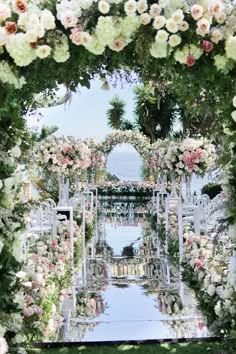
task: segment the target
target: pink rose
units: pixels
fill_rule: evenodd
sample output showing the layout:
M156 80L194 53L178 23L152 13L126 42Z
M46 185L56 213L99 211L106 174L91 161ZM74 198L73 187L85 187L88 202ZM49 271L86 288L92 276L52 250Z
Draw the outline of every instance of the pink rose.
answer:
M29 305L33 303L34 303L34 299L29 295L26 295L25 297L25 301L27 305Z
M6 22L5 27L6 33L9 35L15 34L17 31L17 26L15 22Z
M65 150L67 150L65 151L69 153L73 151L72 147L68 146L68 148L67 146Z
M70 38L73 44L74 43L76 45L81 45L82 43L81 38L81 34L82 30L81 32L80 28L76 27L75 29L74 27L72 31L71 29L71 33Z
M198 27L197 32L198 34L203 36L204 35L208 33L209 33L210 29L210 23L207 19L203 18L202 17L199 21L198 19L197 25Z
M201 331L205 326L204 322L199 322L198 327Z
M188 239L186 242L187 245L190 246L192 245L193 241L192 239Z
M24 13L25 12L27 7L26 2L25 0L14 0L13 3L13 8L14 12L16 12L18 14Z
M202 43L202 47L204 51L208 53L212 51L214 46L212 42L211 41L203 40Z
M77 23L78 20L76 16L75 17L75 13L71 10L68 10L64 12L61 17L61 22L62 24L66 29L71 27L75 27Z
M198 269L202 268L204 263L203 262L203 261L199 259L198 261L197 259L196 266Z
M123 50L123 49L127 44L126 39L125 41L124 37L120 36L113 40L113 41L110 46L110 50L111 49L114 51L118 52L122 50Z
M43 310L38 306L37 305L33 305L32 307L35 314L38 315L42 315L43 314Z
M187 58L186 62L187 66L191 67L192 66L195 64L195 60L196 61L194 56L192 55L188 55Z
M11 17L11 10L9 6L3 3L0 3L0 22L4 21L8 18Z
M25 317L29 317L33 315L34 313L34 311L32 307L26 307L28 308L24 308L23 313L23 314Z

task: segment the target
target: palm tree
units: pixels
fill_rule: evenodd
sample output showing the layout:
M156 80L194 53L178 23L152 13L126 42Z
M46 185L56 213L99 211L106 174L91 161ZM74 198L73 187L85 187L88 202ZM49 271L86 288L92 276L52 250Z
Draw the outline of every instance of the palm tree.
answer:
M112 129L127 130L136 130L149 137L152 143L159 138L164 138L171 134L173 130L174 124L178 116L178 111L174 95L166 91L160 94L157 87L150 84L136 86L134 89L135 98L134 99L135 106L134 111L134 123L124 117L125 113L125 102L116 96L109 102L111 106L107 112L108 124Z
M159 138L165 138L173 133L174 126L176 121L178 117L178 110L175 98L173 94L167 90L163 92L159 92L158 88L148 84L148 85L137 86L134 88L135 102L134 116L136 125L141 132L146 135L150 138L152 143Z
M110 99L109 103L111 107L108 110L106 114L109 126L114 129L121 129L122 123L124 123L125 106L125 102L117 96L115 96L111 101ZM123 129L126 130L128 129Z

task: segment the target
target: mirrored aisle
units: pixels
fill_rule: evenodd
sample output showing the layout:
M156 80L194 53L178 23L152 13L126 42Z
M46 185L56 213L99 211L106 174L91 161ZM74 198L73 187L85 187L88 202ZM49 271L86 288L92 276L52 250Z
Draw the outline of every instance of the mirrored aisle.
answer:
M137 340L155 339L156 340L186 338L199 338L210 336L203 316L197 309L193 293L181 282L179 265L172 263L164 251L165 246L152 229L147 217L147 209L144 205L135 203L105 202L99 207L100 213L95 235L86 248L86 256L79 272L75 278L74 287L71 301L63 304L64 320L64 325L61 329L58 341L69 342Z

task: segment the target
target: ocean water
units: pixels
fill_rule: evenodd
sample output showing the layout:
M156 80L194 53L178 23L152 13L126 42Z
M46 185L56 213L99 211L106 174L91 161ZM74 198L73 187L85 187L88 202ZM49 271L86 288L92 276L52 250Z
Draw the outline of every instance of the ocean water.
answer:
M114 151L108 156L107 167L108 171L112 174L116 175L120 180L129 181L141 181L141 172L142 160L137 152L132 152ZM203 186L213 180L212 179L211 176L205 176L202 178L197 176L193 176L192 180L191 187L192 192L196 192L199 195Z

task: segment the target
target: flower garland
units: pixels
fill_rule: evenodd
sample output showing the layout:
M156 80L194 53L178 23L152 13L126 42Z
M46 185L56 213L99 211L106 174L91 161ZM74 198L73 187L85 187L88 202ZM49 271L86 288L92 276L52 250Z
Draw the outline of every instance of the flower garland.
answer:
M105 154L109 154L115 146L122 143L126 143L130 144L139 152L142 157L150 145L148 138L143 135L143 134L135 132L129 130L123 131L121 131L117 130L119 131L114 131L106 136L105 140L101 143L101 149L104 153Z
M91 162L91 153L87 146L82 142L71 137L63 138L49 137L49 138L40 143L37 149L37 161L40 166L48 169L48 171L56 173L59 175L63 175L72 176L81 173L81 171L86 169L90 166Z
M154 4L149 4L147 0L109 1L101 0L97 2L92 0L82 1L76 0L72 1L60 0L54 2L52 11L46 8L48 2L42 1L37 2L21 0L13 0L12 5L7 1L0 3L0 34L2 51L7 55L7 60L13 59L16 66L21 67L27 66L37 59L44 60L49 57L59 63L67 61L70 56L70 41L73 45L83 47L90 52L96 55L102 55L107 47L112 51L119 52L131 43L135 34L146 27L151 29L150 55L155 58L169 58L177 63L191 67L202 57L212 61L218 70L222 72L229 72L233 67L236 60L236 41L234 24L235 16L234 7L229 0L221 1L217 0L212 4L205 3L189 5L186 1L168 1L162 0ZM10 83L19 88L25 83L23 78L17 83L12 70L7 66L9 62L3 62L2 73L4 67L7 68L2 80ZM91 15L91 10L96 16L96 21L88 21ZM191 34L191 42L185 39Z

